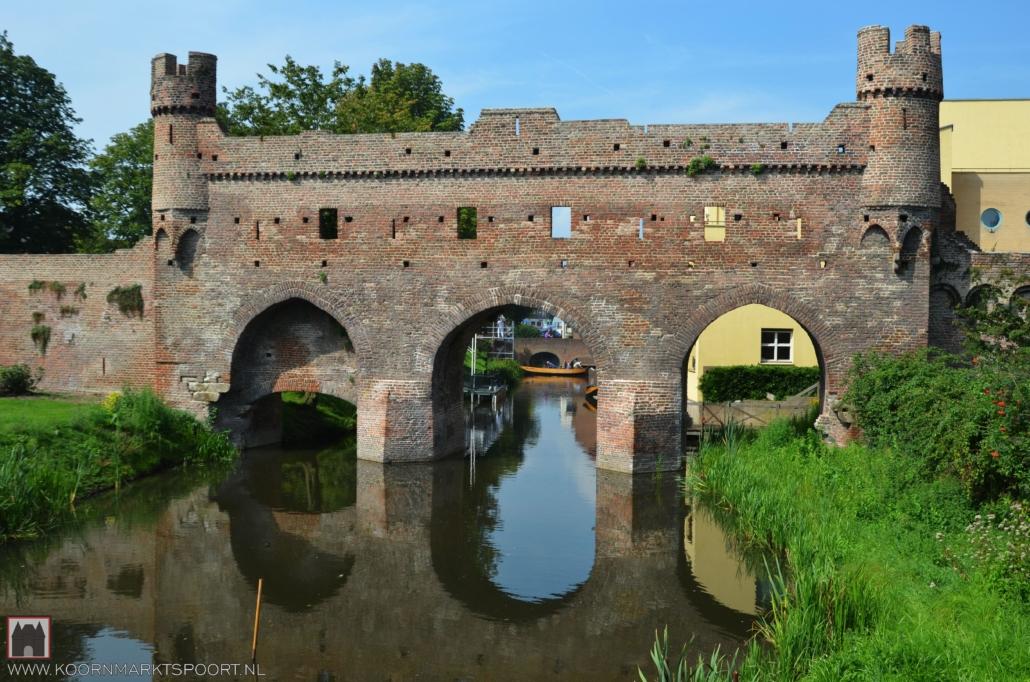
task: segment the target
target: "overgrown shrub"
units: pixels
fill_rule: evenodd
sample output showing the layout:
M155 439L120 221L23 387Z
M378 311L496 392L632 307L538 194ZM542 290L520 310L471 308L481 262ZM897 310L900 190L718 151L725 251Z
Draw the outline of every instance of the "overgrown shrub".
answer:
M518 362L512 359L488 358L485 364L485 373L498 375L503 379L508 387L511 388L518 384L524 376L524 372Z
M779 400L794 395L820 381L820 367L801 367L778 365L735 365L729 366L706 368L700 380L699 387L706 402L727 402L737 400L764 400L770 393Z
M1007 493L1023 497L1030 496L1030 418L1026 404L1030 397L1030 374L1009 364L970 364L944 356L934 356L924 352L898 356L870 353L855 357L845 400L854 412L865 439L874 446L900 449L923 462L931 471L956 475L973 499L989 499Z
M43 377L43 367L38 367L34 374L26 364L21 364L10 366L0 366L0 395L22 395L31 392Z

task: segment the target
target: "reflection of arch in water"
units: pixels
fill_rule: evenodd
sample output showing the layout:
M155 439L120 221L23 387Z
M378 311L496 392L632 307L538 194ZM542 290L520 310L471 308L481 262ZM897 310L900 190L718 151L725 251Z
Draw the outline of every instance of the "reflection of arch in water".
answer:
M300 536L282 530L271 509L256 499L251 488L253 484L247 464L243 462L218 488L212 497L229 516L231 549L239 571L254 586L259 578L263 578L263 593L268 601L292 612L304 611L336 594L348 580L355 561L354 555L339 556L322 551Z
M568 397L567 405L578 406L579 397L568 389L581 383L565 379L554 381L529 379L512 396L513 421L483 457L477 459L474 475L460 462L442 462L435 465L433 499L440 501L434 505L430 539L433 568L444 589L473 612L490 619L515 622L525 622L555 613L569 605L590 579L596 559L594 554L587 574L564 586L560 594L539 598L521 598L512 594L496 582L503 558L492 542L502 520L499 498L503 480L513 475L523 464L526 447L537 445L540 440L540 419L555 419L555 414L542 415L535 412L542 398L560 403L559 397ZM582 448L575 434L574 424L565 424L559 428L568 429L573 440ZM570 486L575 484L570 473Z

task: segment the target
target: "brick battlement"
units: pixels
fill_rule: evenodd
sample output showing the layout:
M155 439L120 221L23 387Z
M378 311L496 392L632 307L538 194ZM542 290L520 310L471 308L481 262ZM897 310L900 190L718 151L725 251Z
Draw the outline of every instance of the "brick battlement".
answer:
M218 179L260 176L339 174L344 177L378 174L426 174L592 172L639 170L638 159L651 171L683 171L694 157L711 156L722 170L749 170L753 164L762 164L763 170L817 171L862 169L867 161L868 107L857 105L840 105L820 124L631 125L625 120L561 121L553 109L526 109L485 110L468 132L454 132L342 135L314 131L292 136L225 137L213 121L200 124L201 169L210 178Z

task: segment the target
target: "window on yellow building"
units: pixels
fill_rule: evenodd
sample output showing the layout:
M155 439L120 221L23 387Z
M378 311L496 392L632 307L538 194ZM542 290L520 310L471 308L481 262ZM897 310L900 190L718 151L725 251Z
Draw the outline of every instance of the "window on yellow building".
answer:
M792 351L793 331L788 329L761 329L761 363L791 363L793 359Z

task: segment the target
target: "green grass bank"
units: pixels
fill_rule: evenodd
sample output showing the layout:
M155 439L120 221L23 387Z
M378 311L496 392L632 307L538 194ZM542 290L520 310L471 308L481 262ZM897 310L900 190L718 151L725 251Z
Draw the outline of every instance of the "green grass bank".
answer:
M1021 357L991 362L922 353L903 356L858 356L845 398L864 434L863 442L840 447L825 444L819 434L801 422L777 422L757 433L733 427L704 447L688 468L685 486L696 502L711 508L747 552L780 558L766 569L776 587L772 607L736 658L724 651L701 662L676 655L678 644L659 637L651 656L655 666L640 678L662 680L724 680L736 672L742 680L1030 680L1030 417L1030 369Z
M100 404L36 397L0 399L0 542L38 537L74 515L77 501L105 490L118 488L125 482L159 470L181 465L199 466L232 461L237 453L225 435L214 432L187 413L169 408L151 391L131 391L113 395Z

